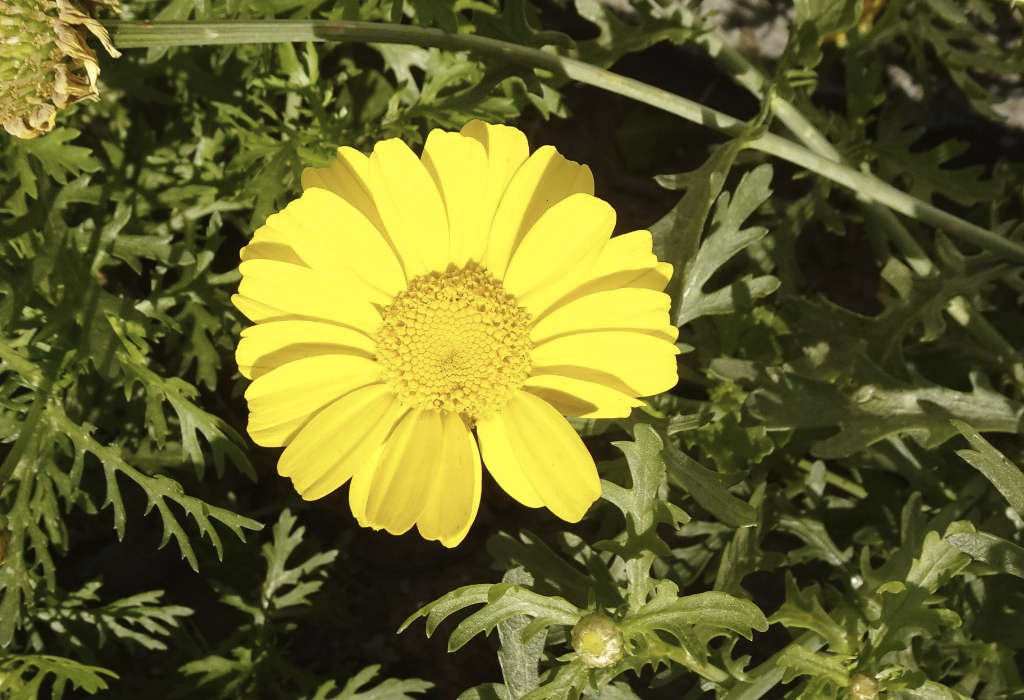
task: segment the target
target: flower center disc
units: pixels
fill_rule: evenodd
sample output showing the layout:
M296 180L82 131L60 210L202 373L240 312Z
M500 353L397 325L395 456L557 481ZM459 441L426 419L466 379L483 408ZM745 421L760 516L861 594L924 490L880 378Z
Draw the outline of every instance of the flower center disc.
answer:
M530 371L529 315L503 287L500 282L476 263L432 273L416 278L385 308L376 339L377 358L383 369L383 377L403 400L413 406L457 412L470 423L491 413L502 406L512 391L522 386Z

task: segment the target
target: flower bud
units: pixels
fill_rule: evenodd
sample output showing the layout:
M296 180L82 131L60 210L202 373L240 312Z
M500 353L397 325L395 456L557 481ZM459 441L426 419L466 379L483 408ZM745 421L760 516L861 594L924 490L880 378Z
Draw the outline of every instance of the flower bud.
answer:
M603 614L595 612L587 615L580 619L574 627L571 634L573 648L586 665L592 668L603 668L613 665L621 658L623 649L623 638L615 622Z
M858 672L850 678L849 687L851 695L854 700L875 700L878 696L878 683L875 678L867 674Z
M0 0L0 90L0 124L8 133L21 138L34 138L53 129L58 110L83 99L98 100L97 80L100 70L96 55L86 42L86 30L100 40L110 55L117 58L120 54L111 43L106 29L90 15L71 4L70 0ZM117 11L117 0L82 0L87 10L103 4Z

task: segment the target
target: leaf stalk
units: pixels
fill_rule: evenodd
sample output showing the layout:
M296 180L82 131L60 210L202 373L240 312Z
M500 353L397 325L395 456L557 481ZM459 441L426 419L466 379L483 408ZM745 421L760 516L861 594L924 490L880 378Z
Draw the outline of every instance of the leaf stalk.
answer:
M557 53L481 36L399 24L334 20L223 20L183 22L119 21L104 22L119 49L257 43L338 41L405 44L432 47L455 51L471 51L482 56L550 71L560 76L609 91L651 106L731 136L737 136L744 126L744 122L710 107L645 83ZM1018 263L1024 263L1024 245L1009 240L908 194L868 173L864 173L775 134L767 133L747 144L752 148L795 164L852 190L857 196L941 229L954 236Z

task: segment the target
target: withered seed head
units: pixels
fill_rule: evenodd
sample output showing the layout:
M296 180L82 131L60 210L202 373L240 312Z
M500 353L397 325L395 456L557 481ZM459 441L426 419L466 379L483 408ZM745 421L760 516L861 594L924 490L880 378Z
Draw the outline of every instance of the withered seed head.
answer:
M91 14L101 5L119 12L117 0L85 0L79 8L67 0L0 0L0 44L4 45L0 57L0 123L8 133L21 138L34 138L53 129L58 110L83 99L99 100L97 81L100 70L96 55L86 42L86 30L98 39L110 55L115 58L121 55L113 46L106 30Z

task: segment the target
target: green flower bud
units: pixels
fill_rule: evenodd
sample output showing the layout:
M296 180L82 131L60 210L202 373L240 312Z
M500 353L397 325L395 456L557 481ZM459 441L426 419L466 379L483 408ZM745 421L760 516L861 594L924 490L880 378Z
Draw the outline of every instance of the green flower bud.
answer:
M623 638L615 622L603 614L595 612L587 615L580 619L574 627L571 634L573 648L586 665L593 668L603 668L613 665L621 658L623 649Z
M88 46L83 29L97 37L112 57L121 55L113 46L104 27L90 15L71 4L69 0L0 0L0 45L4 46L0 58L0 124L8 133L21 138L34 138L53 129L58 110L83 99L98 100L97 79L100 71L96 55ZM117 10L117 0L82 0L87 11L102 4Z
M875 678L864 673L859 672L852 676L849 683L849 689L852 697L856 700L875 700L878 696L878 683Z

